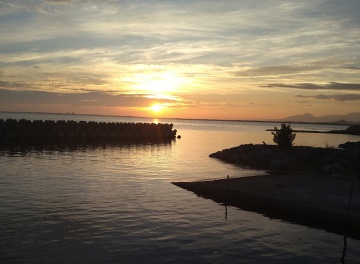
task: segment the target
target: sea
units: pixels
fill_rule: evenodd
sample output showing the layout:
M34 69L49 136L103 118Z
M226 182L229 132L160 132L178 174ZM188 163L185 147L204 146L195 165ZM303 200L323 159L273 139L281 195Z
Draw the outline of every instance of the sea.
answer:
M238 167L209 157L211 153L242 144L273 144L271 132L265 130L280 127L280 123L205 120L164 119L64 114L18 113L0 112L0 119L61 120L112 122L172 123L181 137L169 143L135 144L99 144L72 146L67 145L0 148L0 263L244 263L341 263L344 246L344 236L327 231L267 217L261 214L223 205L196 195L172 184L176 181L191 181L226 178L256 176L266 172ZM359 141L359 136L307 133L298 133L294 142L298 146L335 147L348 141ZM360 240L346 238L347 246L345 253L345 263L360 263ZM292 129L324 131L347 128L340 125L292 124Z

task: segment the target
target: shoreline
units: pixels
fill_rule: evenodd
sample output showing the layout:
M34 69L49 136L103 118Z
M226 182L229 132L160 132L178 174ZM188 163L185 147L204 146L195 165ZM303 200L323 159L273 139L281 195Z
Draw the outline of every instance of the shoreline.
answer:
M325 230L357 239L360 239L360 181L357 177L354 181L349 222L347 227L347 220L348 206L351 183L351 179L347 177L331 177L314 174L275 174L205 181L187 182L173 182L172 184L194 193L199 196L209 199L226 206L233 206L244 210L256 212L262 214L267 217L279 219Z
M360 134L360 125L349 125L349 126L347 129L343 130L333 130L327 131L309 130L297 130L293 129L292 132L299 133L318 133L331 134L335 134L352 135L359 136ZM274 132L278 130L272 129L266 129L267 132Z
M292 173L308 173L312 174L323 173L328 175L335 174L350 175L355 171L360 169L359 164L359 152L360 142L348 142L340 145L344 149L336 148L324 148L304 146L293 146L287 149L282 149L275 145L245 144L215 152L209 155L209 157L215 158L227 163L233 164L238 166L272 171Z

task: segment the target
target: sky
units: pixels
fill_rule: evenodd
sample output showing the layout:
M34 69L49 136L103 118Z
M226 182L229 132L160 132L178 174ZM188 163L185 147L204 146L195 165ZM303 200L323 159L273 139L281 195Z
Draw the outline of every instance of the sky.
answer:
M67 113L150 117L255 120L276 119L298 114L310 113L316 116L360 112L360 0L305 0L301 1L259 0L161 0L8 0L0 0L0 111Z

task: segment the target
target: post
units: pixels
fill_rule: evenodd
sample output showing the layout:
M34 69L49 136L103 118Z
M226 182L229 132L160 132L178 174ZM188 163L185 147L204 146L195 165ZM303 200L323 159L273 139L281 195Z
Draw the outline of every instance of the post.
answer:
M352 197L354 184L355 178L355 168L352 173L352 177L351 182L350 191L348 203L347 214L345 230L344 235L344 243L343 254L341 259L341 263L345 263L345 258L347 247L347 238L349 226L350 217L351 207ZM360 158L360 150L359 152L359 160Z
M229 175L227 175L226 187L225 198L225 219L227 222L227 218L228 212L227 212L228 196L228 187L229 179Z

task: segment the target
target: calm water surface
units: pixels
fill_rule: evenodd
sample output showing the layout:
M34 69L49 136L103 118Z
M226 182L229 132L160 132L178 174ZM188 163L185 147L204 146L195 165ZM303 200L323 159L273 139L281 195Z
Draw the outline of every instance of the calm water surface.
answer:
M114 117L18 114L1 113L0 118L53 119L61 119L127 122L172 122L182 138L169 144L79 146L75 148L68 146L41 148L16 148L0 150L0 263L260 263L340 263L343 246L343 237L324 231L265 217L261 215L231 207L227 208L228 214L225 220L225 207L172 185L172 181L194 180L255 175L263 172L242 169L208 157L212 152L246 143L272 142L271 134L264 129L273 128L274 124L215 121L160 120ZM359 137L338 135L310 134L298 134L295 143L299 145L324 146L336 146L347 141L358 141ZM346 263L360 263L360 241L349 239ZM344 129L338 126L292 125L297 129L314 129L319 130Z

